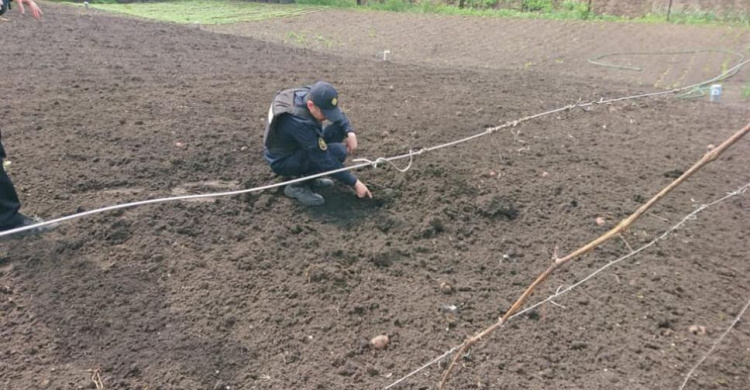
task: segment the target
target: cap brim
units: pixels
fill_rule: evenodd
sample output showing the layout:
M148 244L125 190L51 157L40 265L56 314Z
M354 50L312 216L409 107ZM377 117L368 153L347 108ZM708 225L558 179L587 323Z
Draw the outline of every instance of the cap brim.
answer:
M341 111L338 107L334 107L334 108L323 110L321 110L324 115L326 119L332 122L339 122L343 119L343 115Z

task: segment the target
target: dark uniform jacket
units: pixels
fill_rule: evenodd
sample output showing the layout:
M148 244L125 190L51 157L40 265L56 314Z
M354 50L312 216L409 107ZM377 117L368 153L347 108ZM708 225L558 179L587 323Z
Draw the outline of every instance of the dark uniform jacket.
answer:
M326 151L326 142L340 142L348 133L353 131L349 120L345 114L340 122L331 124L327 127L325 133L321 123L316 120L307 109L306 100L310 87L303 87L296 89L282 91L275 99L269 114L269 120L264 137L264 157L271 166L280 161L290 157L301 150L305 153L308 161L316 173L334 170L342 168L343 164ZM354 185L358 179L348 170L331 175L336 179L348 185ZM287 107L283 104L278 104L279 100L284 100L284 94L289 97L288 101L293 101L293 106Z

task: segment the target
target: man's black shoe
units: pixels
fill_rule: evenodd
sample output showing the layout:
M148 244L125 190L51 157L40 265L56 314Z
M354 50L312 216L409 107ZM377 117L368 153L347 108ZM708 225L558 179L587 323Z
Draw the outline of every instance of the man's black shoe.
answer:
M33 225L44 222L44 220L37 217L31 218L19 213L20 222L12 226L3 228L1 231L6 231L24 227ZM44 233L52 230L58 225L54 224L34 228L16 233L9 236L10 237L22 237L34 235Z
M311 180L311 181L310 185L314 188L327 188L332 187L334 186L334 182L332 179L323 177L324 178L318 178Z
M306 206L319 206L324 204L325 202L324 198L320 195L312 191L308 185L304 183L296 183L287 185L284 189L284 193L287 197L291 198L296 199L301 203Z

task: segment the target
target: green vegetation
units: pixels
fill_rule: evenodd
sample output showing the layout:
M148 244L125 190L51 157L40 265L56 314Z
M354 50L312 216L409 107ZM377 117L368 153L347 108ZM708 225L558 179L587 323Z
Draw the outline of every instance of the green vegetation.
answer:
M523 6L524 10L498 7L499 3L506 0L465 0L464 9L455 4L447 5L427 0L412 4L406 0L383 0L383 3L368 3L361 8L390 11L463 15L490 17L501 17L531 19L584 19L613 20L622 20L622 18L606 15L594 15L589 13L586 3L573 0L565 0L555 9L551 0L525 0ZM302 0L311 3L317 0Z
M273 18L294 16L312 12L322 7L296 4L273 4L231 0L214 0L209 2L196 0L173 0L161 2L135 3L118 4L113 0L92 0L89 6L92 8L134 16L176 23L223 24L252 21L259 21Z
M533 12L550 12L554 10L554 7L551 0L522 0L522 10Z
M747 83L747 84L742 87L742 91L741 91L743 99L749 99L750 97L750 82Z
M349 7L356 7L356 0L296 0L295 3L298 4L311 5L324 6L344 8Z
M114 0L91 0L90 7L134 16L179 23L224 24L300 15L329 7L350 8L361 10L378 10L400 12L408 12L519 18L619 20L628 20L650 22L666 22L666 10L658 10L641 18L632 19L607 15L598 15L589 12L587 2L582 0L566 0L562 1L544 0L525 0L509 2L505 0L361 0L365 4L357 7L356 0L295 0L295 4L274 4L237 0L213 0L209 1L189 0L171 0L142 3L118 3ZM671 9L670 22L684 24L736 24L750 26L750 15L742 14L717 15L709 11L703 12ZM459 3L463 3L463 8L458 7Z
M307 42L307 37L305 33L303 32L299 32L291 31L287 33L287 39L288 39L298 44L303 44Z
M311 37L305 32L290 31L286 33L286 37L283 41L286 43L295 43L299 45L307 45L313 43L315 43L319 45L330 49L338 43L332 38L321 35L316 35Z
M669 22L677 24L726 24L750 26L750 14L734 13L719 15L711 11L704 11L673 9L669 16ZM661 10L649 14L643 17L641 20L655 22L664 22L667 18L667 10Z

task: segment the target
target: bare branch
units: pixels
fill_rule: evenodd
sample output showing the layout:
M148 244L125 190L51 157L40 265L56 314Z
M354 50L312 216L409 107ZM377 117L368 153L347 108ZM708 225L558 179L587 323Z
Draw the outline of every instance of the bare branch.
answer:
M633 213L608 232L566 256L555 260L524 292L504 315L494 324L465 341L444 374L438 388L443 390L457 362L467 349L483 338L489 335L502 326L503 323L519 309L536 289L543 282L559 267L570 261L591 251L614 236L618 236L651 207L700 169L717 158L728 148L750 131L750 122L717 147L706 154L688 170L658 193Z

